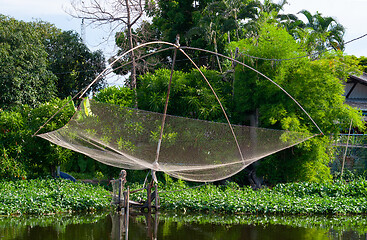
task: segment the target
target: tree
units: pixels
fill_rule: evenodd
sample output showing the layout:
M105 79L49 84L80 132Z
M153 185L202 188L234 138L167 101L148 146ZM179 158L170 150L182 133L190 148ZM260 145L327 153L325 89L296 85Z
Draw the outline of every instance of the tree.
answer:
M321 13L317 12L313 15L306 10L299 11L306 17L308 22L303 25L303 29L306 33L304 39L301 38L302 41L307 41L307 49L309 49L309 52L314 51L322 51L326 49L331 47L335 50L344 50L344 42L343 38L345 30L344 27L333 18L331 17L323 17Z
M15 104L28 104L31 106L35 106L40 103L51 99L56 96L55 75L48 69L47 54L42 41L42 34L33 23L27 23L22 21L18 21L12 18L0 14L0 87L0 108L7 108Z
M105 63L103 55L101 51L91 52L81 40L77 33L70 31L63 31L56 34L53 34L44 39L48 55L49 69L57 76L56 85L58 98L65 98L69 96L73 96L87 86L99 73L103 71L105 67ZM100 80L88 90L87 94L91 91L96 91L105 86L105 80Z
M156 7L154 11L150 11L150 16L153 16L152 22L154 27L158 30L159 38L164 41L171 42L175 42L177 34L181 36L181 37L185 36L186 32L193 26L193 15L196 10L202 5L200 1L198 5L194 5L194 0L182 0L180 1L158 1Z
M289 181L324 181L331 178L328 165L333 156L332 140L329 138L338 134L342 128L346 128L352 119L355 127L364 129L362 118L358 111L344 104L343 83L349 74L357 72L356 62L340 53L335 53L325 56L315 62L307 58L298 58L287 61L270 61L243 57L245 62L271 78L281 86L301 104L320 127L325 135L317 137L278 154L273 155L260 162L260 170L269 182ZM235 122L244 124L247 120L243 116L258 112L259 121L261 127L273 128L312 133L318 133L317 129L299 107L278 88L256 73L237 65L235 74L234 97L234 117ZM249 55L273 59L287 59L306 55L301 44L295 41L286 31L275 24L263 23L258 38L242 40L232 44L232 48L237 47Z
M105 67L104 59L100 51L92 52L83 44L77 34L70 31L65 33L53 25L45 22L31 22L27 23L0 15L0 22L1 26L0 31L0 53L1 51L0 62L2 67L0 70L0 84L2 87L0 91L0 107L7 108L16 104L27 104L34 107L57 96L64 98L75 94L89 84ZM94 85L92 90L96 90L104 86L103 80Z
M122 24L126 29L127 37L129 46L129 50L135 47L134 43L133 28L137 24L144 14L145 1L139 0L112 0L108 1L92 0L87 1L83 0L73 0L72 2L73 12L70 14L74 17L83 19L88 20L92 23L101 25L106 24L110 25L111 29L123 29ZM136 88L136 58L134 52L130 52L130 57L132 62L131 73L131 79L132 79L130 87L132 88Z

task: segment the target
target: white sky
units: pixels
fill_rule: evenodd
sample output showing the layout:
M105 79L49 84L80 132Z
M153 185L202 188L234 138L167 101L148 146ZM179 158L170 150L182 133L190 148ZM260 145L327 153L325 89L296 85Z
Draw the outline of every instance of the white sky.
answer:
M367 0L288 0L288 4L285 8L285 12L290 13L296 13L303 9L309 10L313 15L318 11L324 16L330 16L335 18L346 28L345 41L348 41L357 37L367 34ZM70 0L0 0L0 13L9 16L13 17L19 20L30 21L38 19L52 23L64 30L74 30L80 33L81 25L81 20L74 19L65 12L65 9L70 8ZM106 58L112 55L115 50L113 39L110 39L107 44L105 41L108 35L108 29L105 30L95 29L90 26L86 26L86 42L89 48L93 50L100 49L104 51ZM351 43L346 46L346 53L358 56L367 56L367 37Z

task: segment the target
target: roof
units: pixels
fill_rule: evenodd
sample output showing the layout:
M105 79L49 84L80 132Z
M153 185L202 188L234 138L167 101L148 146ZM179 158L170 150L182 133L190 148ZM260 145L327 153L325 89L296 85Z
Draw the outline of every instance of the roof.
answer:
M356 82L358 82L359 83L367 86L367 73L362 72L364 73L363 74L359 76L355 75L350 75L347 81L347 83Z

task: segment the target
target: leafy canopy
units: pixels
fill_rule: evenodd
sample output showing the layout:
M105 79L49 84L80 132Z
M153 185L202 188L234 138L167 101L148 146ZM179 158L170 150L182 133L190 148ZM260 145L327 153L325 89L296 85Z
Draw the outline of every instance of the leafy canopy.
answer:
M239 51L252 56L259 56L270 59L294 59L285 61L255 59L244 56L243 61L268 76L281 86L301 104L322 130L325 135L317 137L293 148L267 158L267 160L262 162L262 173L271 181L284 181L307 180L317 181L326 180L331 178L327 165L333 157L331 143L330 134L337 134L343 129L348 127L352 118L354 126L363 130L364 126L361 115L358 111L345 104L343 95L344 89L343 84L349 73L358 72L355 61L351 58L344 56L339 52L326 54L318 60L313 61L308 58L296 58L307 55L301 44L297 42L283 29L273 24L263 23L257 39L247 39L231 43L230 48L239 48ZM257 113L259 118L260 126L264 127L314 133L318 133L317 128L298 106L285 94L278 88L263 77L248 69L238 65L235 72L234 93L234 110L233 115L237 123L246 123L244 116Z

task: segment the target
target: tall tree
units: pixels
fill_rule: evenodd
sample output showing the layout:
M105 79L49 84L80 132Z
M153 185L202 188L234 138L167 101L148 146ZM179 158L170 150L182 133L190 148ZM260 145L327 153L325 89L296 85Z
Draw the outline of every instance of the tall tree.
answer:
M129 46L129 49L134 48L133 32L133 28L140 21L144 14L145 1L139 0L111 0L107 1L95 0L73 0L72 3L73 12L69 13L73 16L77 18L88 20L92 23L100 25L108 24L112 30L116 29L122 32L123 28L126 28L127 37ZM131 79L130 88L136 88L136 58L134 52L130 52L130 57L132 62L131 67Z
M42 102L52 99L56 94L56 85L55 87L56 76L48 69L47 54L42 41L42 34L33 23L27 23L22 21L18 21L12 18L0 15L0 94L0 108L6 108L14 104L27 104L34 106Z
M152 55L151 53L158 50L163 47L156 45L150 46L144 48L135 49L134 54L136 58L136 72L137 76L147 73L153 69L164 65L162 59L160 59L159 55ZM152 24L147 21L143 21L139 28L133 29L133 45L137 46L143 43L154 41L158 40L154 31L152 27ZM129 45L129 41L127 37L125 37L129 34L125 31L120 32L116 33L115 38L115 42L119 50L117 56L121 55L130 49ZM128 74L131 69L130 65L131 61L130 56L125 56L115 63L113 67L116 74L124 75ZM124 83L128 86L130 86L131 78ZM108 60L111 62L116 60L116 57L112 57Z

